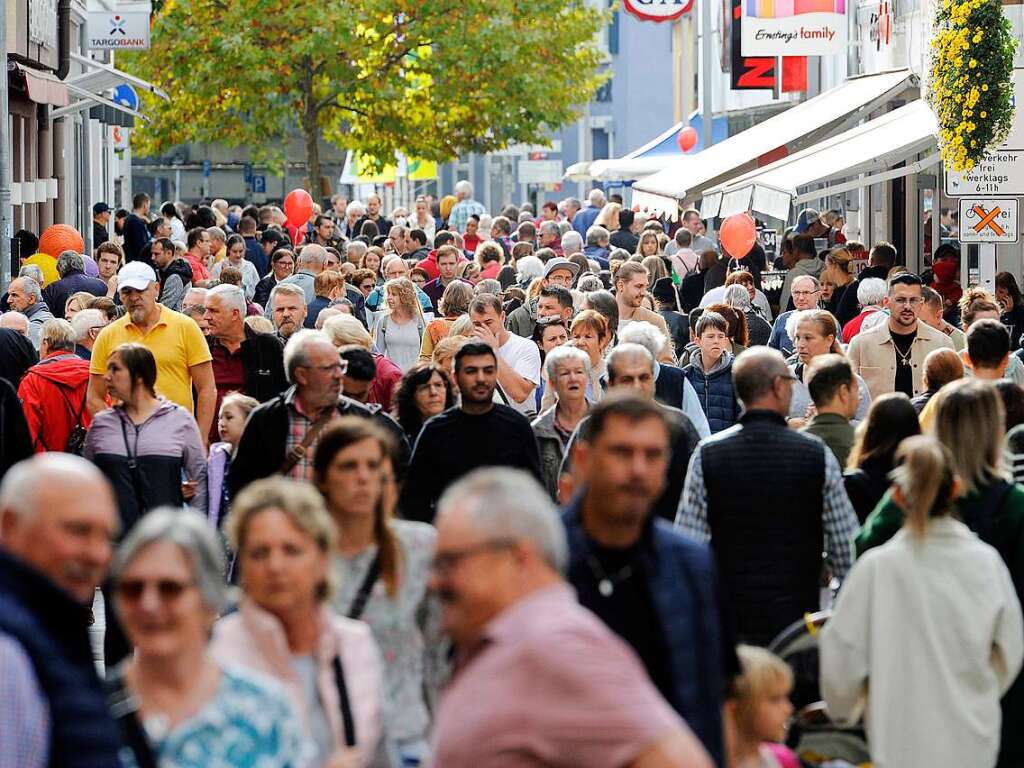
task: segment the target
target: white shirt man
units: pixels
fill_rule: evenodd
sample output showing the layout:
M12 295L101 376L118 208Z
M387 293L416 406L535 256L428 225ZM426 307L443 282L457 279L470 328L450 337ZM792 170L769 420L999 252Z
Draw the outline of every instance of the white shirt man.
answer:
M474 336L489 344L498 356L498 385L508 405L529 418L537 413L535 390L540 383L541 363L538 346L530 340L509 332L505 327L505 316L498 298L488 294L481 294L470 304L470 316L474 325Z

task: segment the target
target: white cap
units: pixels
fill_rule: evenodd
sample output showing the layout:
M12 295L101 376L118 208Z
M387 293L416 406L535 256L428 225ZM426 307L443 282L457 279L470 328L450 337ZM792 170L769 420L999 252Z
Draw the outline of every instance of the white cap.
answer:
M140 291L147 289L151 283L157 282L157 278L153 268L141 261L133 261L122 267L118 274L117 289L130 288Z

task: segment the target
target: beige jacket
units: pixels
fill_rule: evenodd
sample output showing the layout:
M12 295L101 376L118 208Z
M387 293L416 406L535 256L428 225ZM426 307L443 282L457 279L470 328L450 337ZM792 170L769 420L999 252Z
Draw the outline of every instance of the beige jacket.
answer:
M896 364L896 352L888 322L854 337L848 347L847 354L854 371L863 378L873 398L895 390ZM912 366L913 390L915 396L924 392L923 380L924 359L932 350L944 348L954 349L952 341L944 333L918 321L917 334L911 348L910 362Z

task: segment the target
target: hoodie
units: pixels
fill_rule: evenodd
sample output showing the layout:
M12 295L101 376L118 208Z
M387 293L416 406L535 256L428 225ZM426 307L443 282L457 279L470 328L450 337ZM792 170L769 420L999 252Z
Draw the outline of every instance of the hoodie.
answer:
M707 417L712 435L733 425L740 416L740 406L733 387L731 370L734 356L725 350L710 371L704 371L700 348L691 352L690 363L684 369L684 373L698 395L702 409Z
M87 428L91 422L91 415L85 403L89 379L89 363L69 351L57 351L29 369L19 386L18 391L33 442L33 450L38 453L49 451L63 451L71 433L78 423Z
M180 312L186 291L192 286L193 272L191 264L186 260L179 257L172 260L165 268L158 271L158 277L161 287L159 302L169 309Z

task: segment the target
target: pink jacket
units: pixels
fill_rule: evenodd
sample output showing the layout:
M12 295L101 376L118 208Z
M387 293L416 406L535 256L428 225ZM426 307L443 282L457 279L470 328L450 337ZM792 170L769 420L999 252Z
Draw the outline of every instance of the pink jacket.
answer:
M333 657L340 653L346 686L354 720L360 766L372 765L382 733L383 684L381 663L378 648L366 623L341 617L325 606L320 613L322 630L316 655L318 663L318 688L337 748L345 748L340 702L333 670ZM214 659L223 664L237 666L269 676L284 686L307 733L309 728L300 681L292 666L284 629L278 619L245 598L236 612L221 619L214 626L210 650Z

